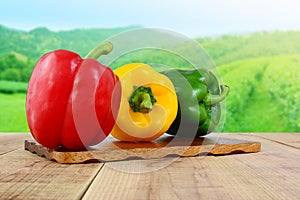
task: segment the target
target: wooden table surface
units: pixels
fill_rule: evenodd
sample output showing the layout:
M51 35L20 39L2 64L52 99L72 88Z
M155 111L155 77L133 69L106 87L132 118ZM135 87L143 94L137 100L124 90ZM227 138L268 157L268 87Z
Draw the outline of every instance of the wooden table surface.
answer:
M33 138L27 133L0 133L0 199L173 199L240 199L300 199L300 133L234 133L228 134L222 133L221 138L241 139L261 142L261 153L235 154L223 156L200 156L183 158L167 157L169 158L147 160L135 159L123 161L100 163L70 164L60 164L43 158L24 150L24 140Z

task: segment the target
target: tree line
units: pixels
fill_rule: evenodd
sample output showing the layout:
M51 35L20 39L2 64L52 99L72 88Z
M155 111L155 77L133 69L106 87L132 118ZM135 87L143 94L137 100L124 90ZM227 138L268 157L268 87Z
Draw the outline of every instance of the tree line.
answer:
M17 82L28 82L35 64L35 63L36 62L31 59L18 59L16 55L17 54L9 53L11 54L2 55L0 58L0 80L14 81Z

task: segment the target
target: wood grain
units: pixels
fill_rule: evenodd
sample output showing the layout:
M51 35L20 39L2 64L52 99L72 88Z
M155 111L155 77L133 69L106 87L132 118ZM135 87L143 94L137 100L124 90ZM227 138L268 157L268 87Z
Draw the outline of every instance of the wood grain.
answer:
M262 137L269 140L283 144L300 149L300 134L290 133L283 133L285 134L279 133L253 133L255 136Z
M232 134L225 137L244 138L249 138L261 142L263 147L262 152L255 154L237 154L229 156L205 156L181 158L174 160L167 166L150 172L146 170L150 166L160 165L161 162L166 162L169 158L153 160L136 160L131 166L130 161L106 163L85 195L83 199L191 199L292 199L299 199L300 190L299 186L300 168L299 163L300 157L300 153L297 149L253 135L249 134ZM112 185L115 187L105 187L105 185Z
M78 163L98 161L106 162L113 161L117 161L129 159L151 159L162 158L168 156L182 156L186 157L195 156L202 154L223 155L235 153L242 153L259 152L261 148L261 144L258 142L223 138L221 137L211 136L203 138L197 138L194 140L189 140L165 135L152 142L144 142L134 143L118 141L109 136L106 140L95 147L88 149L88 151L70 151L63 149L49 149L42 146L33 140L25 140L25 149L40 156L44 156L49 160L53 160L59 163Z
M23 141L27 139L28 140L32 139L32 137L30 133L2 133L1 136L0 154L0 156L9 152L16 150L20 148L22 148L23 143L17 143L16 141Z
M298 200L300 195L300 167L299 163L300 157L300 150L293 145L299 138L300 134L273 134L253 133L229 134L223 133L218 142L233 140L253 141L261 143L261 151L257 153L241 154L234 154L222 156L208 156L204 154L193 157L170 157L154 159L132 159L120 161L102 163L68 164L61 164L53 162L24 150L24 139L30 139L27 135L13 134L9 136L0 133L0 149L5 149L9 144L14 146L13 150L0 155L0 199L134 199L223 199L279 199ZM3 141L8 141L6 145Z
M1 139L0 147L5 153L1 154L0 159L0 199L80 199L84 194L93 179L100 170L103 164L99 163L98 164L70 165L57 164L57 163L48 161L42 158L27 152L24 149L24 139L33 139L29 133L6 133L4 134L0 134L0 141ZM9 151L4 150L8 148Z
M27 152L20 148L1 157L1 161L0 166L1 170L0 177L0 199L79 199L83 196L93 179L102 167L101 163L96 164L90 163L92 164L65 165L52 162L36 156Z

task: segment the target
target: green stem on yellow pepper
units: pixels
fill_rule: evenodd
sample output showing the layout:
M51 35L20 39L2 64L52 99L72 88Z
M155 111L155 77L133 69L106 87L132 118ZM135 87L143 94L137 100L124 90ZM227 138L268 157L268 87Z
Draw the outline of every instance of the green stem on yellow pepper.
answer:
M156 100L152 92L150 87L140 86L139 87L135 86L134 85L133 91L131 95L128 100L129 104L131 108L134 112L148 113L152 110L154 103L155 105Z

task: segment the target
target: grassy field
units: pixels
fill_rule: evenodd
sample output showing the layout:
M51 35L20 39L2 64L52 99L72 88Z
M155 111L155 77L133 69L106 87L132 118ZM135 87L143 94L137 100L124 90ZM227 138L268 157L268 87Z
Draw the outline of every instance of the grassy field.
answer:
M27 124L25 110L25 104L26 94L4 94L0 93L0 108L1 112L0 119L0 132L28 132L29 130Z
M300 69L299 65L300 61L300 55L288 56L278 56L243 60L220 66L219 69L224 83L230 85L231 90L226 100L226 119L224 129L225 132L300 132L300 110L299 106L300 100Z
M26 93L27 91L28 84L24 82L18 82L12 81L0 80L0 93L8 94L21 93Z

